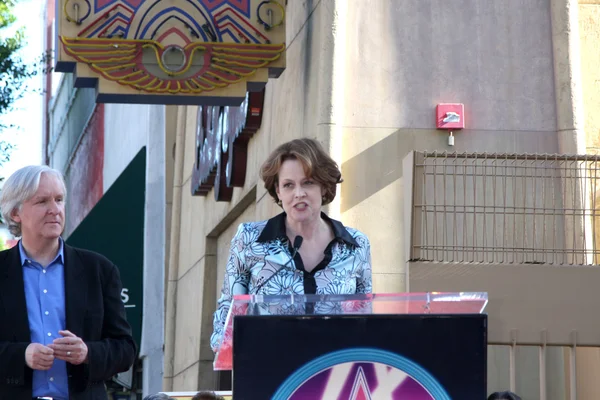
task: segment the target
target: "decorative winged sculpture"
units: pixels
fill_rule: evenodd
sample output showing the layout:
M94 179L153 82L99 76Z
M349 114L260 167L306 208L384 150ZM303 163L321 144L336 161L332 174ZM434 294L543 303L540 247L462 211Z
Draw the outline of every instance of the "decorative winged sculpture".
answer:
M247 90L261 90L269 77L277 77L285 67L285 7L280 0L261 1L247 0L60 0L62 12L59 29L60 50L56 69L61 72L77 72L76 86L98 86L98 101L176 104L238 104L244 99Z

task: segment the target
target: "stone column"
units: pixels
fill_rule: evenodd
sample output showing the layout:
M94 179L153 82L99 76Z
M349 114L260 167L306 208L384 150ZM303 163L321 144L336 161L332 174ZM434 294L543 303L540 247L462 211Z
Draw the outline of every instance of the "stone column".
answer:
M164 316L165 226L165 142L166 138L165 125L165 106L148 106L148 118L150 129L148 133L146 177L146 195L144 232L144 265L143 284L144 288L142 334L140 349L140 356L143 361L143 396L162 391L163 371Z
M188 187L183 185L184 175L185 123L187 115L187 107L181 106L178 108L176 133L173 190L170 247L167 288L166 287L165 341L164 376L163 389L166 391L173 391L174 360L175 354L175 338L177 306L177 286L179 270L180 241L182 210L181 204L182 200L182 195L189 195L188 192L181 194Z

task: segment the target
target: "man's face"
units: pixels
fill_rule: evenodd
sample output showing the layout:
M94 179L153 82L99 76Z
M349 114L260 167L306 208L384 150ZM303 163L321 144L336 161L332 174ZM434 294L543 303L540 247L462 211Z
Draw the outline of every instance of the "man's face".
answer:
M28 239L39 240L57 239L63 231L64 227L64 199L65 195L63 187L59 179L51 174L41 173L39 186L36 192L31 198L24 202L20 208L14 210L12 216L15 221L21 224L22 237L26 240Z

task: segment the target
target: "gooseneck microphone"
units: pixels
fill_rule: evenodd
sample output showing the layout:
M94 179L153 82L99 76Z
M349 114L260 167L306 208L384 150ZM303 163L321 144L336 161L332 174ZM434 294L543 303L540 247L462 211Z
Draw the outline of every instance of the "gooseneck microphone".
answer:
M303 240L303 236L296 236L293 243L293 248L290 259L284 264L279 268L268 278L261 284L255 289L254 294L258 294L259 290L263 287L275 276L283 269L293 260L302 244Z

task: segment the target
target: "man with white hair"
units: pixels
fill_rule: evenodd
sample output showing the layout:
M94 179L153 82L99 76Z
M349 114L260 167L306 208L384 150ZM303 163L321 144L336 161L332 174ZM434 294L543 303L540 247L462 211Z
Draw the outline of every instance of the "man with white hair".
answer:
M102 255L69 246L60 238L64 228L66 188L61 172L45 166L28 166L17 171L7 179L0 194L0 208L2 216L12 234L21 238L17 246L0 253L0 400L22 400L41 399L64 400L106 400L107 396L104 381L121 372L128 370L135 359L136 350L120 295L122 286L118 268Z

